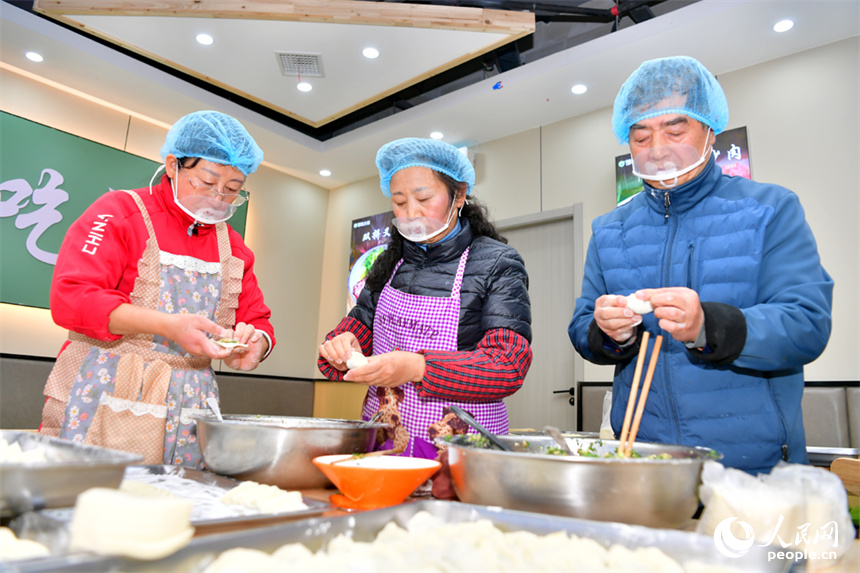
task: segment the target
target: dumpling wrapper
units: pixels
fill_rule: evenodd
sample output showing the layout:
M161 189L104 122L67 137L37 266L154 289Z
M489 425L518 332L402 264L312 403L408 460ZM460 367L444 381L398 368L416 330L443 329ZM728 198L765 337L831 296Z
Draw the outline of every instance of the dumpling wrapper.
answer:
M214 342L219 345L225 348L235 348L239 347L244 348L248 348L248 345L237 341L233 339L215 339Z
M192 502L177 498L148 497L108 488L91 488L78 496L69 530L70 536L70 550L75 551L90 551L103 555L119 555L142 560L157 560L172 554L188 544L195 531L190 522Z
M653 311L653 308L650 302L637 298L634 292L626 297L627 301L627 307L633 312L640 315L647 314Z
M28 559L47 556L50 554L49 549L43 544L27 539L19 539L12 530L6 527L0 527L0 555L0 562L3 562Z
M361 367L368 363L368 359L364 355L357 351L353 351L349 359L347 360L346 365L349 370Z

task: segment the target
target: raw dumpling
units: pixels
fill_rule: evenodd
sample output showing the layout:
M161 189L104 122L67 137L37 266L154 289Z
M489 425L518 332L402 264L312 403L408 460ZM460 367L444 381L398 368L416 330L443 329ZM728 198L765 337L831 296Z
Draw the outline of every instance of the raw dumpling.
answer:
M368 362L367 358L359 352L353 351L350 357L346 363L347 368L351 370L366 365Z
M650 302L637 298L634 292L627 296L627 307L633 312L640 315L647 314L653 311L653 308Z

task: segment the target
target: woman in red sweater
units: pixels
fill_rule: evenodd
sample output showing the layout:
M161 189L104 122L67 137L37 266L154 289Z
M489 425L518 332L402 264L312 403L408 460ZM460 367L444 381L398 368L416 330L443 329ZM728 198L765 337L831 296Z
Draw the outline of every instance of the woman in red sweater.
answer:
M146 462L201 466L201 459L192 412L208 408L207 399L219 399L211 360L221 360L233 369L251 371L270 353L275 341L269 313L253 271L254 257L239 235L224 222L249 198L243 184L262 161L263 153L242 125L234 118L211 110L183 116L170 130L161 151L165 172L157 185L131 191L112 191L97 199L69 229L58 256L51 291L51 309L54 322L71 331L47 383L41 432L66 439L140 453ZM242 345L226 348L214 340L233 338Z

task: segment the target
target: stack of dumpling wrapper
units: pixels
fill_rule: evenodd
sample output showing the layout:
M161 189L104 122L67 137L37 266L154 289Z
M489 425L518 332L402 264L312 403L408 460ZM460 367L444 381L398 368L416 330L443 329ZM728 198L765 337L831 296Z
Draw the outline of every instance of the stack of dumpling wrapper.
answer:
M723 521L734 517L730 530L736 539L746 540L741 521L751 527L757 545L771 545L782 551L805 552L819 556L832 552L836 554L836 560L817 559L815 565L820 566L837 561L849 548L856 534L848 509L847 493L840 478L827 470L812 466L780 462L770 473L753 476L742 471L725 467L714 461L707 461L703 467L700 497L705 507L696 531L712 536Z
M186 545L192 537L195 531L190 521L192 502L174 497L161 497L145 496L109 488L92 488L80 494L77 499L70 529L70 549L88 551L104 555L117 555L146 560L160 559L173 553Z

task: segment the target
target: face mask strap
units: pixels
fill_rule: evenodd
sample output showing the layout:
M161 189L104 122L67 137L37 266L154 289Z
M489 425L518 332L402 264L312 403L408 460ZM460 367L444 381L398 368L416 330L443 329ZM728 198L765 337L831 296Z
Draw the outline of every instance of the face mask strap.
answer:
M163 169L166 170L166 165L162 164L156 170L151 178L150 182L149 183L149 190L151 196L152 194L152 185L159 172Z
M703 163L708 155L709 143L709 137L711 133L711 129L709 126L706 136L705 145L698 160L689 166L681 170L665 179L661 179L655 176L644 176L634 171L634 175L636 175L643 179L647 179L659 181L665 188L670 189L677 186L679 177L693 170ZM674 180L671 185L665 182L670 179Z

